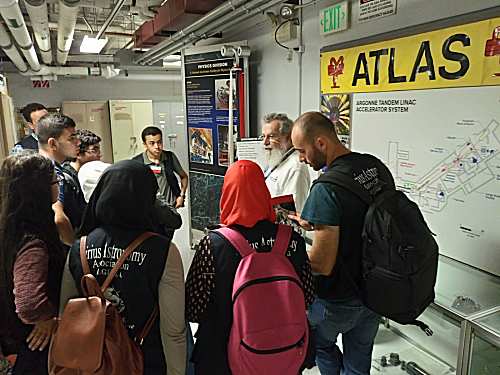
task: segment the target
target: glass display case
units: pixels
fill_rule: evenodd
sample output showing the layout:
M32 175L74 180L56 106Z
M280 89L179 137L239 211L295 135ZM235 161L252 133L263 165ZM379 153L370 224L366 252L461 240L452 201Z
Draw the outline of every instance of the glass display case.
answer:
M389 352L381 355L379 350L374 357L372 373L423 375L500 375L500 278L441 255L438 270L435 301L418 319L429 325L434 332L433 336L429 337L416 326L402 325L390 321L386 326L390 333L382 329L376 339L376 347L390 348ZM391 354L399 356L399 361L389 362ZM392 340L395 344L388 347L385 343ZM398 336L398 340L394 338L394 334ZM389 363L383 365L384 360Z
M460 375L496 375L500 374L500 307L497 307L470 321L464 321L463 328L464 343L461 361L461 370Z

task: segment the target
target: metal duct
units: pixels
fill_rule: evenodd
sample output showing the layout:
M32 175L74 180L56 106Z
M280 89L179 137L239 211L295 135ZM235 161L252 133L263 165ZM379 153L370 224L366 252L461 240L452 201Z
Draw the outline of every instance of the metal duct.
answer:
M17 68L21 72L27 72L28 68L25 62L22 58L17 49L13 44L10 36L2 23L0 23L0 48L2 48L6 54Z
M32 70L36 71L40 71L40 64L37 56L30 36L27 29L23 16L19 7L18 0L0 0L0 12L12 35Z
M79 4L80 0L59 0L59 18L58 23L57 46L57 61L60 65L64 65L66 63L68 54L72 44L75 27L79 10Z
M198 24L196 28L191 28L194 24L178 32L167 41L161 43L154 47L139 58L136 62L143 64L152 64L162 59L162 58L204 38L210 37L214 34L228 29L278 4L283 2L283 0L270 0L272 1L253 0L221 16L212 16L208 14L197 22ZM228 4L226 3L220 7L215 9L214 12Z
M223 4L209 12L203 17L173 35L167 40L158 44L135 61L138 63L144 63L149 58L157 54L161 49L167 48L203 26L208 23L229 13L238 6L243 4L247 1L241 0L237 0L233 1L229 1Z
M45 0L24 0L25 6L30 18L35 38L42 57L43 62L46 64L52 64L52 55L50 33L48 22L48 15L47 4Z

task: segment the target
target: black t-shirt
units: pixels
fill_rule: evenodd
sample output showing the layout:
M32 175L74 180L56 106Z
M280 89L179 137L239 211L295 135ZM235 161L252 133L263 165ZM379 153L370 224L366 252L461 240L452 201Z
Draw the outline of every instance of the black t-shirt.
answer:
M352 192L336 185L321 182L321 177L311 190L311 197L314 197L313 191L326 189L332 191L335 204L332 209L338 211L339 222L331 225L339 226L340 233L337 260L330 276L316 276L316 289L319 297L329 299L342 299L354 296L356 288L354 283L359 283L361 275L362 233L363 225L368 206ZM394 188L394 180L388 168L378 159L371 155L352 152L335 159L329 167L326 173L340 172L350 176L365 189L372 192L383 184ZM325 204L324 200L318 204ZM320 223L326 225L329 223Z

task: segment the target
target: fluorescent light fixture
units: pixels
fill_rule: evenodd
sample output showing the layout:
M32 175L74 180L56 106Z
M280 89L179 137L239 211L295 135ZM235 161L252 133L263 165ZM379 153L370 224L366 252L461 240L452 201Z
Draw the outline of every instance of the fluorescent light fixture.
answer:
M174 62L181 61L181 56L179 55L173 54L175 55L167 55L164 59L164 61L169 62Z
M85 35L80 46L80 52L83 53L100 53L103 48L107 44L108 40L107 38L99 39L98 39Z

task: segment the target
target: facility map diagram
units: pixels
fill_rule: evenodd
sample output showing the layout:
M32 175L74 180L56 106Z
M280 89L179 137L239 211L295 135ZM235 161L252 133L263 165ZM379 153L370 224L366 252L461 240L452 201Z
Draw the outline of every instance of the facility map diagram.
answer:
M487 87L353 94L351 133L353 151L370 153L380 158L391 170L398 189L405 192L420 208L440 247L440 253L500 276L500 86ZM405 111L394 112L389 109L390 105L401 106L401 103L410 103Z
M415 181L407 179L401 170L410 169L415 165L411 162L410 152L399 148L399 142L390 141L388 147L388 154L387 161L394 176L397 187L408 194L419 206L423 210L430 213L444 210L449 200L459 191L466 195L476 193L483 195L487 199L492 197L497 197L494 191L488 192L488 189L481 190L494 180L500 182L498 174L500 169L500 123L493 119L489 125L478 134L475 134L457 147L453 152L449 153L430 170ZM438 153L444 149L437 149Z

